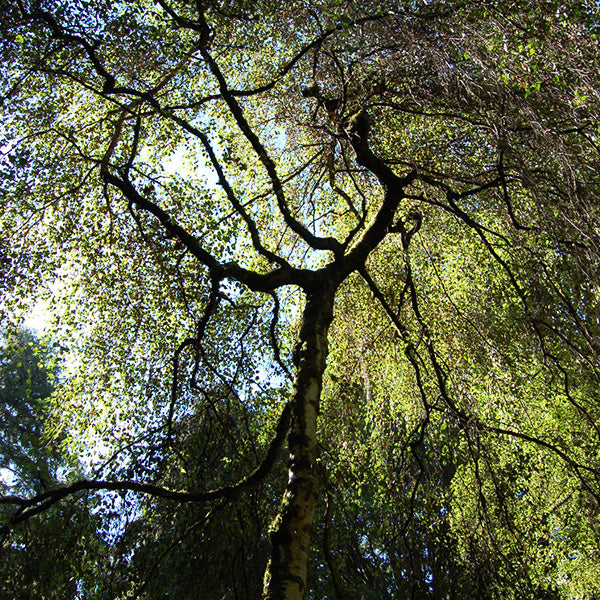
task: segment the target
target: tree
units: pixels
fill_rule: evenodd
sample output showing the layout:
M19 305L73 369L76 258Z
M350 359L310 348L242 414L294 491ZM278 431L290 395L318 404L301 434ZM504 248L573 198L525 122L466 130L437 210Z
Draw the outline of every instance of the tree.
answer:
M35 492L47 487L53 476L56 466L55 460L45 451L41 437L42 409L41 402L51 394L53 386L49 378L49 373L40 364L40 357L36 355L37 344L33 335L25 330L18 330L5 341L0 358L1 393L0 398L3 407L1 419L0 451L1 463L7 482L13 481L26 492Z
M593 3L379 2L374 6L329 1L291 4L231 2L16 2L6 3L2 24L4 160L1 193L7 241L3 263L6 303L15 306L46 281L64 332L77 348L78 366L57 394L54 426L73 452L98 468L88 478L36 494L1 499L16 510L5 524L10 530L73 494L86 491L118 492L130 505L135 523L122 534L134 540L124 559L139 565L153 542L139 533L145 515L161 514L160 564L173 563L190 515L172 506L194 503L202 566L209 543L216 552L214 518L241 505L239 524L226 531L247 540L253 510L262 524L272 516L263 598L344 597L565 597L599 589L597 520L598 486L598 254L598 145L597 17ZM255 572L244 591L222 580L224 597L257 597ZM288 473L278 486L276 477L283 441L287 442ZM172 593L143 581L136 594ZM206 597L196 583L179 594ZM317 513L323 536L311 535ZM263 561L264 538L252 560ZM141 509L139 493L154 499ZM273 494L284 494L278 509L273 506Z
M0 354L1 405L0 464L2 475L0 486L3 496L9 498L19 495L34 495L59 486L79 474L44 434L45 404L53 390L56 376L56 353L44 346L30 330L8 328ZM3 537L0 559L3 565L0 591L3 597L38 598L62 598L75 596L79 578L94 571L94 562L105 550L97 531L101 524L90 512L92 507L82 493L76 499L49 508L42 520L32 519L9 538ZM70 564L57 571L55 564L63 556L69 556ZM3 519L12 517L4 505L2 515Z

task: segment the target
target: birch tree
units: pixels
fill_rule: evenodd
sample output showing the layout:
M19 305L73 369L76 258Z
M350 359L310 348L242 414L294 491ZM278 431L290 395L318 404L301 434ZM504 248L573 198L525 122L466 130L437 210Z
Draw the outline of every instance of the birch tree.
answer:
M335 426L392 391L413 399L413 413L388 412L385 423L399 431L397 457L404 472L393 475L413 507L427 485L423 449L435 424L446 429L465 457L461 463L443 462L439 476L448 489L458 469L473 491L485 520L487 487L498 483L480 462L493 454L491 440L512 440L545 453L569 472L573 493L597 506L597 447L598 292L597 165L597 27L592 4L386 3L375 4L202 2L22 2L6 2L2 24L3 88L2 148L3 264L6 315L13 315L41 288L57 309L56 332L71 338L77 357L68 380L56 393L54 431L90 469L89 475L32 496L5 496L5 535L66 498L82 492L118 492L135 507L141 497L197 507L199 528L219 518L219 512L262 489L286 452L288 471L277 492L283 495L268 531L270 548L261 596L265 599L310 598L309 570L316 514L324 501L327 541L333 474L359 466L367 480L382 466L347 455L353 440L335 436ZM572 428L555 435L538 398L534 427L513 401L537 398L524 382L528 354L540 370L557 415L568 413ZM426 561L417 575L423 551L407 588L450 598L442 583L451 566ZM204 451L184 445L184 431L195 419L215 424ZM338 573L340 565L325 540L323 548L334 597L355 596ZM484 385L508 378L506 406L492 408ZM196 455L214 464L192 488L185 476ZM177 485L165 485L164 472L174 468L182 473ZM333 351L337 381L326 377L327 356ZM383 545L372 550L383 565L393 554ZM372 379L375 363L388 375ZM445 519L440 546L450 540ZM407 571L393 566L397 583Z

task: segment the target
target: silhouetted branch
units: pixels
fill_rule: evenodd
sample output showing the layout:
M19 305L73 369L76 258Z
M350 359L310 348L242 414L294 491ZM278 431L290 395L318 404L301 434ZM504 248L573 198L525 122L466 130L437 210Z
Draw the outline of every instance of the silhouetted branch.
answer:
M17 506L17 512L9 520L7 525L2 528L1 532L5 534L16 525L27 520L36 515L45 511L62 500L83 491L113 491L142 493L154 497L182 503L193 502L208 502L222 498L229 499L233 498L243 490L252 486L265 477L270 471L275 463L289 427L291 409L289 405L285 405L275 429L275 436L271 442L263 460L250 474L235 484L207 491L188 491L168 489L154 484L132 481L81 480L75 483L41 493L30 498L25 498L13 495L9 496L0 496L0 504Z

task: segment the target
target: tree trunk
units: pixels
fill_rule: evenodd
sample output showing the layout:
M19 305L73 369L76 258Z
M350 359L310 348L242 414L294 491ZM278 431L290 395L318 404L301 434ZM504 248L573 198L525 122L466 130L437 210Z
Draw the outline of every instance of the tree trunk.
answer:
M322 378L326 365L328 329L333 315L334 288L327 284L308 294L295 358L297 370L292 399L292 417L289 435L289 477L280 509L270 529L272 548L265 575L263 595L263 600L302 600L305 595L310 540L314 514L318 493L322 485L317 466L319 451L316 435L316 428L322 385Z

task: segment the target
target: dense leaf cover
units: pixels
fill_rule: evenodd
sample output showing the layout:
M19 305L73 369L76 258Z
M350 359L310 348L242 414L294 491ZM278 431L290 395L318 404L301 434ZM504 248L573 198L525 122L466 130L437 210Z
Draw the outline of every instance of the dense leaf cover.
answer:
M600 598L600 117L600 15L595 2L461 0L272 2L164 0L2 0L1 9L0 276L3 323L13 323L43 299L54 313L49 336L70 348L66 366L41 424L29 410L6 409L0 454L24 452L20 465L41 465L44 443L34 442L30 430L60 450L61 469L42 490L23 469L18 489L3 491L1 567L15 584L14 598L370 598ZM2 392L6 407L30 397L10 384ZM32 571L22 559L44 554ZM57 563L64 577L50 576Z

